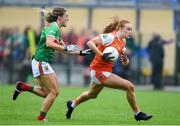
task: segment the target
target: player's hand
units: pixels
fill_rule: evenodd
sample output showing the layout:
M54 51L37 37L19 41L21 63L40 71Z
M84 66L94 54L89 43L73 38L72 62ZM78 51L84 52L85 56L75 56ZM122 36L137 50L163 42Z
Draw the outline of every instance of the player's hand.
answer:
M113 53L110 52L108 53L104 53L102 57L103 60L110 62L113 62L110 60L114 58L114 56L109 56Z
M123 52L120 57L120 61L122 62L126 62L127 61L127 57Z
M80 50L80 54L78 55L83 56L89 55L92 51L91 49L87 49L85 50Z
M66 45L64 51L67 52L71 52L80 51L80 49L78 45L68 45L67 47Z
M122 53L121 52L120 60L123 65L127 65L129 62L129 60L126 54Z

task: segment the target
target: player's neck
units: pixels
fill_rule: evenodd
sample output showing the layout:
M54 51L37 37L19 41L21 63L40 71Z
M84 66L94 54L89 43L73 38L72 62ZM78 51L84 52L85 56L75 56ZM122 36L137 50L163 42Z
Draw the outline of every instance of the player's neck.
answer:
M123 38L123 36L121 32L116 32L115 36L120 40L124 39Z

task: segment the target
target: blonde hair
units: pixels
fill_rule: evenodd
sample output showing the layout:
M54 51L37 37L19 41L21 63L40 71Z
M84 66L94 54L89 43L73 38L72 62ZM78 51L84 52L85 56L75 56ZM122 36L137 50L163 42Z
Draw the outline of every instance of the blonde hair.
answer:
M117 17L113 17L113 22L109 24L109 25L104 28L103 33L110 33L114 31L118 31L121 27L121 29L126 25L124 24L131 23L127 20L119 20L119 18Z

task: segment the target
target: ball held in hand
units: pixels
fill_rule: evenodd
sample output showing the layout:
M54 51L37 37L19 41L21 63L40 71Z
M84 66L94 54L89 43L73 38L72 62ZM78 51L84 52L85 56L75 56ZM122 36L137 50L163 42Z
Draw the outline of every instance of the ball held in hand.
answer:
M113 58L108 58L110 59L108 60L113 62L117 60L119 56L119 54L116 48L111 46L106 48L105 49L103 52L103 54L112 53L108 56L111 57Z

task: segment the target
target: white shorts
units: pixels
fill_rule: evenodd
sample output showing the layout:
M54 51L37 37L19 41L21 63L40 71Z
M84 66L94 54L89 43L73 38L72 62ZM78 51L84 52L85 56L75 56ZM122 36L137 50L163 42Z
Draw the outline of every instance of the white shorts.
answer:
M54 73L54 71L49 64L50 63L44 62L40 62L34 59L33 59L31 63L32 71L34 77L38 77L38 76L46 74L50 74Z
M108 78L112 73L111 72L103 71L99 71L91 70L90 72L91 82L93 82L97 84L98 85L102 84L102 83L108 79Z

